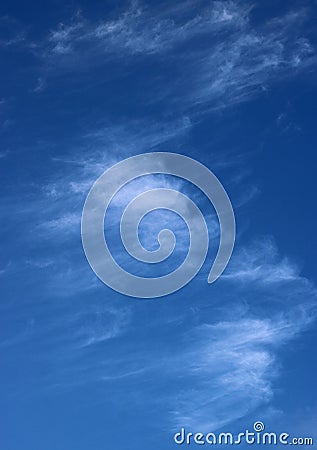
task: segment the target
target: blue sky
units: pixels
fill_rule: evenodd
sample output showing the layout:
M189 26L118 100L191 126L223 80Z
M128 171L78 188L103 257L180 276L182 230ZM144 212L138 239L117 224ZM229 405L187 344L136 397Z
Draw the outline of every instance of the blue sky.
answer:
M0 264L1 299L0 308L0 387L1 409L0 447L5 449L80 450L173 449L173 433L183 427L192 431L242 431L262 419L268 428L287 432L294 436L316 436L317 412L316 387L316 215L315 211L316 119L317 114L315 1L279 1L253 2L221 1L125 2L72 1L22 2L13 0L0 5L0 88L1 245ZM194 280L180 291L156 300L136 300L112 291L95 277L85 258L80 238L80 219L85 198L94 181L111 165L129 156L151 151L177 152L199 160L216 174L229 194L236 215L237 237L233 256L223 276L212 286L206 282L219 235L214 213L202 193L185 182L169 176L148 177L130 186L113 202L110 236L112 250L120 256L122 251L118 237L120 215L126 203L145 187L170 187L186 193L203 209L213 241L206 262ZM179 263L186 253L188 240L183 223L168 212L148 217L140 236L147 248L154 248L157 231L172 224L179 243L164 273ZM123 257L122 263L136 273L141 267Z

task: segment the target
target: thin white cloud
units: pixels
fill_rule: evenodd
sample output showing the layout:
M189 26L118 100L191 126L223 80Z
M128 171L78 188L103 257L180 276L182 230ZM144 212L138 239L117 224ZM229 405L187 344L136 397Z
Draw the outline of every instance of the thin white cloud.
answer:
M127 54L155 54L168 51L187 40L200 35L221 30L229 26L236 28L244 22L247 10L238 6L233 2L214 2L212 6L204 7L197 11L197 6L184 3L184 8L178 8L169 7L167 11L151 10L138 2L133 1L128 9L122 12L120 16L112 20L102 20L97 23L90 23L78 12L70 24L60 23L57 29L51 31L48 40L51 45L51 53L56 54L71 54L81 45L89 43L95 46L96 51L107 53L123 52ZM190 11L192 17L184 19L183 16Z
M66 213L61 216L47 221L40 224L40 228L44 229L49 231L58 233L72 230L78 232L80 225L80 214L74 213Z
M100 305L99 307L89 306L79 313L77 317L75 317L74 322L78 322L75 326L77 331L74 334L75 347L82 348L107 341L115 338L125 333L130 323L131 317L131 312L129 308L116 308L106 305Z
M217 1L207 5L186 2L178 7L169 6L163 11L158 8L145 7L134 1L129 8L116 18L103 20L94 23L77 14L69 24L65 23L60 24L57 29L51 31L45 44L44 57L66 65L68 69L73 65L73 70L80 70L81 62L87 59L92 67L96 64L107 64L114 59L137 67L138 59L128 57L155 57L158 63L163 63L167 59L182 66L182 72L175 72L172 80L160 90L161 98L156 100L167 99L174 111L200 108L204 104L216 109L244 101L253 97L256 93L266 90L271 83L296 74L300 70L316 62L314 47L304 33L305 22L309 16L309 11L305 9L290 12L282 17L275 17L263 23L255 25L252 18L253 8L236 1Z
M239 250L233 256L227 272L223 276L224 279L232 280L243 283L250 283L255 282L263 284L268 284L291 281L295 281L301 279L298 267L290 262L287 258L281 258L278 254L276 246L270 237L264 240L256 242L248 247Z
M284 34L273 29L268 23L263 29L257 30L247 27L243 32L234 33L226 39L211 47L208 53L196 57L196 64L199 68L199 76L193 78L193 88L190 102L199 104L213 101L214 106L226 106L244 101L264 90L273 82L294 74L311 62L316 60L311 58L314 52L312 47L307 39L289 35L286 29ZM296 28L296 22L292 25Z
M187 134L191 126L189 118L185 117L175 123L171 124L163 124L140 120L129 121L124 125L106 125L85 134L82 138L84 146L80 152L77 151L76 158L68 157L53 159L56 163L60 164L61 170L61 175L43 188L44 194L49 198L56 200L66 199L77 195L80 196L87 194L93 183L105 170L120 160L136 154L166 149L175 140L181 141ZM52 225L57 224L52 221Z
M57 350L56 354L54 353L55 362L59 362L71 358L84 350L97 344L105 343L111 340L119 337L125 333L129 325L131 318L131 310L127 307L115 307L91 300L90 302L83 304L78 303L76 310L71 310L65 305L46 304L46 306L43 310L40 305L34 305L31 313L27 321L21 321L21 326L7 335L5 340L0 341L0 347L7 347L15 345L23 345L27 342L31 342L35 339L41 339L48 347L55 341ZM42 319L49 308L51 317ZM51 357L45 353L44 358Z
M187 366L188 375L195 376L191 384L196 387L194 392L189 391L184 393L183 398L174 414L176 427L187 426L193 428L211 431L247 415L259 408L263 411L274 397L275 385L281 372L280 362L277 357L277 351L296 338L314 322L316 317L317 290L311 282L301 275L296 265L280 255L272 239L262 239L234 255L230 270L222 278L222 288L219 294L226 312L223 320L217 320L213 317L201 319L205 322L194 330L193 343L182 356L183 360L179 367ZM231 301L230 295L226 295L226 283L229 279L232 284L234 297ZM239 312L236 307L242 301L247 303ZM230 301L235 302L230 315ZM218 316L222 314L218 308Z
M45 89L46 83L45 79L43 77L39 77L37 80L36 86L33 88L33 92L38 93L42 92Z
M284 324L276 324L274 320L268 321L243 318L241 319L218 323L214 325L202 325L196 331L195 346L184 355L184 362L187 361L188 376L192 378L193 391L184 392L181 401L175 400L175 409L173 414L175 426L206 431L213 431L225 425L242 417L253 410L268 403L272 398L273 394L272 383L277 374L277 369L274 355L269 347L280 340L279 329Z
M5 16L0 16L0 24L1 30L0 43L0 47L5 49L7 48L11 50L14 46L20 47L21 45L25 47L27 40L27 33L25 27L21 26L21 24L14 18L8 15L3 15Z

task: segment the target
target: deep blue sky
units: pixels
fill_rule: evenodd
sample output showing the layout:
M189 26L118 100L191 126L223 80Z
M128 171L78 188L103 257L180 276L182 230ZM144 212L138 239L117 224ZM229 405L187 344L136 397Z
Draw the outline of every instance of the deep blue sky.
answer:
M317 405L316 394L316 238L317 219L315 195L317 94L316 77L316 1L286 1L242 2L221 0L214 2L201 1L145 2L88 1L2 2L0 8L0 163L2 191L1 199L0 408L0 447L6 450L143 450L176 448L171 436L182 426L193 432L223 430L239 432L261 419L273 431L283 430L294 436L316 436ZM181 291L161 299L147 301L128 298L112 291L95 277L84 256L80 234L81 211L90 186L105 169L123 158L148 151L178 152L203 162L218 176L231 198L237 221L237 238L233 257L224 275L212 286L205 282L216 243L199 275ZM200 192L172 177L145 180L149 188L164 184L192 195L213 227L213 213ZM183 224L166 214L162 224L171 223L182 238ZM188 241L184 238L176 249L174 262L181 261ZM153 227L153 246L161 223L155 216L146 224ZM117 227L113 227L113 251L121 252ZM122 196L113 209L114 218L120 218ZM132 186L126 201L135 193Z

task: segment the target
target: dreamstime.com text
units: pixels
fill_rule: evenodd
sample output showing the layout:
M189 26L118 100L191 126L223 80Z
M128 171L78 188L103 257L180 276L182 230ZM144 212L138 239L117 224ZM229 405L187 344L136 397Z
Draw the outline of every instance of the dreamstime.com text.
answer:
M289 434L285 432L278 433L265 431L265 426L263 422L258 421L253 424L253 431L247 430L236 434L228 432L215 433L211 432L207 433L196 432L196 433L188 432L183 428L178 432L174 434L174 442L178 445L235 445L245 444L252 445L299 445L301 446L306 445L313 446L313 437L293 437Z

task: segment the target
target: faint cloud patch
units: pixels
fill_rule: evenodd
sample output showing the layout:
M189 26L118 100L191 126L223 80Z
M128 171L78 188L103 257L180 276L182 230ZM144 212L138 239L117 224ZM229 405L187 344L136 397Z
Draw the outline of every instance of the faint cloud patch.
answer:
M262 284L281 283L289 281L295 281L300 279L299 269L296 265L292 263L286 258L281 258L278 254L277 248L272 239L268 238L266 240L256 242L248 247L236 252L227 271L223 276L224 279L245 283L258 282Z

